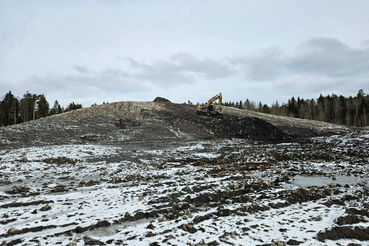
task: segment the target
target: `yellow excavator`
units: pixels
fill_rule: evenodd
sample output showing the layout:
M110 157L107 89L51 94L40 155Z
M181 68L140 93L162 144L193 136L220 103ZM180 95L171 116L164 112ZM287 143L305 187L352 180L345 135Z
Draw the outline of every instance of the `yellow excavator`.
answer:
M221 106L222 102L222 93L220 93L211 98L209 100L205 106L198 105L198 107L196 113L210 116L222 115L222 110ZM216 106L212 103L217 100L219 99L219 102L218 107L216 110Z

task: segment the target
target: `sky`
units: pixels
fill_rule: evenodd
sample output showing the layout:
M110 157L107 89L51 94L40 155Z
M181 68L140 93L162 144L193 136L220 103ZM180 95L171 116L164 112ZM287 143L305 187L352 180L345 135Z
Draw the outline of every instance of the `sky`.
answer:
M71 102L80 103L86 108L95 103L126 101L152 101L158 96L166 98L175 103L194 102L202 103L221 91L224 101L259 101L270 105L275 102L286 103L291 96L309 99L334 93L338 95L355 96L360 88L369 94L369 0L257 0L139 0L0 0L0 98L10 91L20 98L28 91L33 94L44 94L50 105L56 100L64 107Z

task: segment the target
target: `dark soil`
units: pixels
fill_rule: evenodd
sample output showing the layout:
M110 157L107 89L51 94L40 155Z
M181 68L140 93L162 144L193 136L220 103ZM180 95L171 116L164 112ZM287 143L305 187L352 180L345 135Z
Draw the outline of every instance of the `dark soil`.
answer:
M153 101L154 102L162 102L171 103L171 101L165 98L160 97L156 97Z
M208 116L195 114L195 107L193 106L181 104L166 104L168 110L164 111L159 111L158 114L161 119L174 125L181 124L190 124L195 126L220 138L234 138L249 139L261 141L276 142L284 142L289 141L295 137L284 132L277 127L261 119L248 117L242 117L242 118L231 115L212 116Z
M87 245L129 245L132 241L151 240L149 245L175 245L176 238L190 238L204 232L208 240L188 242L188 245L232 245L232 238L254 238L255 245L299 245L307 242L305 238L294 237L288 224L292 223L300 228L301 234L310 233L309 237L319 241L344 239L369 240L369 229L357 224L369 222L368 187L363 183L341 185L337 183L296 187L293 182L297 175L330 178L334 181L337 176L356 177L363 180L367 174L366 165L369 159L367 137L358 137L355 132L349 137L324 140L330 132L319 132L314 129L292 126L278 126L259 118L225 114L217 117L196 115L194 105L174 104L164 98L158 97L145 108L139 103L117 103L43 119L25 124L0 129L0 151L8 161L0 166L1 178L5 189L0 208L7 211L1 214L0 224L6 228L0 236L6 241L1 245L12 245L30 242L45 242L50 239L73 238ZM343 211L332 223L332 227L316 229L313 224L325 220L324 214L338 207ZM119 233L121 240L100 238L92 233L105 230ZM34 155L27 156L28 147L23 149L23 154L8 155L10 150L30 146L41 146ZM44 149L63 146L62 153L48 154ZM270 234L279 233L278 238L257 238L261 231ZM24 175L25 182L11 182L19 174ZM269 226L270 221L258 223L268 216L278 225ZM131 225L144 225L139 235ZM16 239L33 232L35 237L29 239ZM289 213L291 216L279 221L278 216ZM69 150L79 146L78 153L70 154ZM103 147L107 155L97 151L98 147ZM30 218L35 218L35 224L26 224ZM308 137L319 135L325 137L312 139ZM229 224L223 228L219 221ZM312 216L298 217L311 212ZM60 225L60 218L68 223ZM216 235L216 239L209 239L209 235ZM85 200L92 191L95 195ZM109 152L110 148L116 148L116 152ZM315 208L323 213L314 213ZM68 193L78 193L73 197ZM51 198L41 198L40 194ZM37 233L45 235L42 239ZM274 217L275 211L281 212ZM24 221L24 226L18 227Z
M369 240L369 228L364 228L357 226L351 227L347 226L343 226L341 227L334 227L323 232L318 233L317 238L320 241L324 241L327 239L331 240L346 239L355 239L363 241L365 240Z

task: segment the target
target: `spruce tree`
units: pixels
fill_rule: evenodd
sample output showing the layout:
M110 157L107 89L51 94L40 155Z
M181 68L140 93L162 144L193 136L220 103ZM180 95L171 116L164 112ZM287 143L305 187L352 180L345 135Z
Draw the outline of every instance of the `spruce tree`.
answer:
M5 96L1 103L0 108L1 115L0 116L0 125L5 126L11 125L15 124L20 123L19 110L19 100L9 91Z
M39 100L37 102L37 118L47 117L49 114L49 103L48 103L44 94L40 94L42 95L39 95Z

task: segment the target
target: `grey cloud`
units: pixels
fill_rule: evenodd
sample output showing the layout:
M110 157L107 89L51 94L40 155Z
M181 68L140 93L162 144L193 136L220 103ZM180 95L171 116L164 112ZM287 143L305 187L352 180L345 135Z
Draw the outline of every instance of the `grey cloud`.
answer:
M120 69L116 68L109 68L105 70L104 69L101 73L101 76L108 78L124 78L129 79L130 77L129 73Z
M77 97L81 97L83 95L90 95L94 93L105 92L116 92L121 91L122 93L137 92L148 90L150 89L150 86L145 83L136 83L134 80L120 76L117 76L105 73L101 73L97 75L93 74L83 75L79 74L75 75L48 74L44 76L33 76L23 81L31 86L30 90L35 91L43 91L45 94L48 91L66 91L71 94Z
M90 70L85 66L74 65L73 68L74 69L79 72L79 73L84 74L90 73Z
M362 46L369 47L369 40L364 40L361 44Z
M235 57L230 60L233 64L240 67L241 72L245 74L248 79L261 81L275 79L283 75L284 71L285 61L282 50L275 48L270 48L262 51L257 54L241 57Z
M142 63L138 62L131 58L126 58L130 63L129 76L138 80L139 81L143 80L145 81L149 81L154 84L160 86L173 87L180 84L190 84L196 82L196 77L192 74L184 72L173 64L169 63L165 61L160 61L153 63L155 64L147 65L146 63Z
M66 75L54 74L47 74L44 76L33 76L26 80L26 82L40 88L48 88L51 90L58 90L75 91L76 94L85 93L92 93L100 90L108 92L109 91L115 92L120 89L123 92L135 92L149 90L154 86L167 88L174 87L181 84L191 84L199 80L201 76L208 78L223 78L235 74L228 63L207 58L201 59L193 55L186 53L179 53L172 56L167 60L157 61L150 64L139 62L131 58L124 59L130 64L127 69L116 68L109 68L99 71L92 70L84 65L75 65L71 67L78 73Z
M288 61L288 69L293 71L302 73L324 75L332 77L349 76L363 74L368 74L369 60L369 49L353 49L336 39L330 38L316 38L300 45L295 56L290 58Z
M209 78L222 78L231 76L235 73L228 64L220 61L216 61L209 58L206 58L202 60L189 53L180 53L175 55L171 56L171 60L175 62L179 70L185 71L201 73L202 74Z
M216 61L209 58L201 59L193 55L186 53L180 53L172 56L167 60L157 61L150 64L139 62L131 58L124 59L130 64L126 69L116 68L109 68L99 71L93 70L84 65L73 65L72 69L77 72L68 75L52 74L47 74L43 76L33 76L23 81L27 83L31 86L30 90L35 91L42 91L46 94L46 90L51 91L66 91L74 96L89 95L100 92L115 93L120 91L123 93L149 91L154 87L163 88L170 88L182 84L191 84L199 80L201 76L208 78L222 78L230 76L235 73L226 62Z
M222 78L231 76L234 72L227 63L220 61L216 61L209 58L201 59L187 53L180 53L172 56L167 60L157 61L150 64L139 62L131 58L124 59L129 63L129 67L124 69L118 68L108 68L104 70L98 71L93 70L84 65L72 65L73 70L77 72L68 75L52 74L47 74L44 76L33 76L23 81L33 86L32 90L64 90L76 95L95 93L100 91L111 92L123 91L123 93L148 91L154 87L163 88L169 88L184 84L191 84L199 80L201 76L208 78Z
M130 63L130 69L132 67L131 76L151 80L157 83L161 83L166 85L173 84L193 83L197 80L198 76L202 76L213 79L229 77L235 74L235 72L228 63L220 61L216 61L210 58L200 59L193 55L188 53L179 53L171 56L169 61L158 61L149 65L145 63L138 62L131 58L126 58Z
M268 80L274 80L287 75L289 76L294 74L318 76L329 77L333 78L354 76L356 77L365 75L369 76L369 46L365 48L351 48L340 41L332 38L314 38L298 46L296 52L293 56L287 56L280 50L276 48L272 48L262 51L255 55L239 57L235 57L229 60L236 66L238 66L241 73L245 74L246 78L259 81Z

